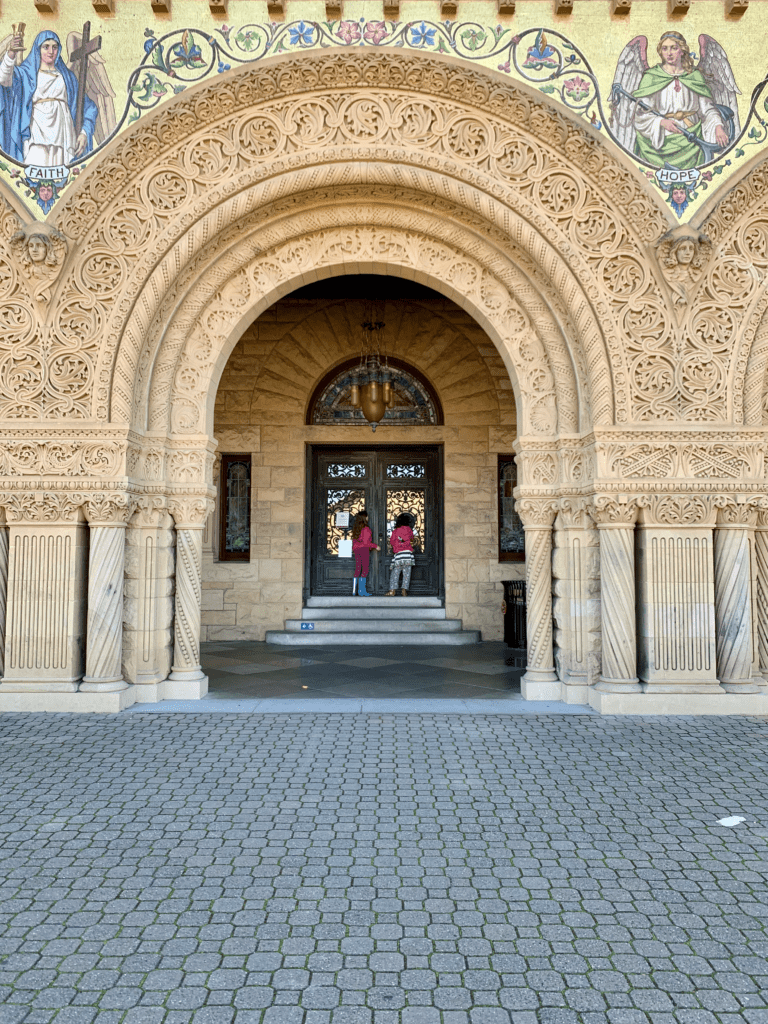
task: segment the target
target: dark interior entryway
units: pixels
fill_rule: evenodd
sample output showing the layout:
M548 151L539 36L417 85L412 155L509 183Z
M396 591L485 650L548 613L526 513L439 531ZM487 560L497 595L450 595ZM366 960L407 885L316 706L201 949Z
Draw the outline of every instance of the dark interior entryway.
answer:
M442 509L443 497L442 446L312 446L308 453L308 489L305 596L347 596L351 594L354 563L352 558L339 556L339 541L350 538L355 513L366 508L374 539L382 551L372 553L368 589L376 595L387 592L392 553L387 540L398 514L405 511L411 515L415 537L415 561L409 592L412 596L444 596Z

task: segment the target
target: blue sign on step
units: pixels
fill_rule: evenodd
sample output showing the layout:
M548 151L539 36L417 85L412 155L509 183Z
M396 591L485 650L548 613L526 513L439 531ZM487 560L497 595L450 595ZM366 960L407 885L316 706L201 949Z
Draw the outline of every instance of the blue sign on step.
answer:
M302 622L300 626L301 630L314 630L315 626L314 622Z

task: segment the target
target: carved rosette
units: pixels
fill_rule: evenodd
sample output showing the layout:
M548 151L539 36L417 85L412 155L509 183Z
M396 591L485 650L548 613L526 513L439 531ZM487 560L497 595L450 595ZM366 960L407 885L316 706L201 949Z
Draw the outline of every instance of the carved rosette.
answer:
M554 667L552 616L552 526L559 507L555 500L524 498L517 502L516 509L525 530L527 620L527 637L528 643L526 680L531 683L554 682L558 679Z
M599 497L589 511L600 532L601 616L602 630L602 673L596 689L606 692L638 692L642 690L637 675L637 653L635 599L634 527L638 512L635 502L619 502Z
M187 681L203 677L200 662L200 646L202 587L202 529L214 503L206 496L193 495L184 497L174 496L169 500L168 508L176 523L176 596L174 638L174 662L170 679L176 681Z
M758 510L752 502L733 502L730 498L716 499L718 505L714 547L717 672L722 688L728 692L753 693L761 690L752 677L753 654L752 593L750 571L750 534L757 523Z

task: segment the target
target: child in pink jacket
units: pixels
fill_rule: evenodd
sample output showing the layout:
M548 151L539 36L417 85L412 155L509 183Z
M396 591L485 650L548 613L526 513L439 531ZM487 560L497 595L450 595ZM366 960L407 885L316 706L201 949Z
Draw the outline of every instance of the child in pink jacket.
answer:
M361 510L356 516L352 532L352 547L355 560L355 571L353 583L353 594L357 593L361 596L373 596L366 590L366 580L369 570L370 551L380 549L372 540L372 532L368 524L368 516L366 510Z
M411 525L411 517L406 513L402 513L396 520L395 527L390 537L393 554L390 575L390 589L386 596L394 596L397 588L400 575L402 572L402 596L407 596L410 583L411 573L415 560L413 549L414 534Z

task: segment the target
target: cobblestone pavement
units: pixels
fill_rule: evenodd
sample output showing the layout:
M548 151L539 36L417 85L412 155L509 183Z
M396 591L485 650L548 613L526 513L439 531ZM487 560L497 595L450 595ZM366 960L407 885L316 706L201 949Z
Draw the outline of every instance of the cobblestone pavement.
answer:
M768 721L740 718L609 719L583 715L491 716L291 714L235 715L0 715L2 795L0 818L0 1024L183 1024L613 1024L768 1023L768 825L766 780ZM747 820L733 829L715 822L738 813Z

